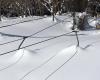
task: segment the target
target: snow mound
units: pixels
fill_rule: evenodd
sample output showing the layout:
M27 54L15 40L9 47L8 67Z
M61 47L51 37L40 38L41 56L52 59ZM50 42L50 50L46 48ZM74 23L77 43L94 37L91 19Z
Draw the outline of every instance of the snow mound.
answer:
M23 50L20 50L16 52L12 52L11 54L8 54L0 56L0 71L4 70L16 64L22 57L24 53Z
M76 46L72 46L68 48L66 48L62 50L54 57L49 61L38 69L37 70L33 70L33 71L23 78L23 80L29 80L27 79L34 80L32 79L37 80L44 80L49 76L47 75L51 75L52 71L53 72L66 62L69 61L70 58L75 54L77 49L76 50ZM34 75L34 76L33 77L33 75ZM38 78L38 76L39 76L39 77Z

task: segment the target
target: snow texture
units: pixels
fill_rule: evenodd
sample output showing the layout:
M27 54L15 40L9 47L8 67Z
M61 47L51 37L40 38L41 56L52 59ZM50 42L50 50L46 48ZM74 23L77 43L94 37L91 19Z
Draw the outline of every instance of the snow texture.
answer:
M4 55L0 55L0 80L100 80L100 62L99 64L100 57L100 53L99 55L100 49L99 51L100 45L100 30L92 30L88 31L82 31L78 32L78 35L80 43L79 47L76 46L77 44L75 33L73 32L67 35L50 40L39 44L35 45L22 49ZM0 32L2 33L4 33L0 35L0 54L8 52L12 50L17 49L20 44L22 40L16 41L17 42L7 43L7 42L15 40L22 38L23 37L9 36L10 35L16 35L25 36L29 36L36 32L41 31L41 32L35 35L30 37L25 40L21 47L24 47L28 45L34 44L53 37L58 36L62 34L71 32L72 22L72 18L67 15L64 15L60 16L56 16L57 19L53 22L51 17L47 17L42 19L37 20L33 20L33 17L30 18L32 21L22 23L3 28L0 28ZM15 23L20 20L22 21L24 21L19 18L18 19L3 21L4 22L0 22L1 25L0 26L12 24L14 21ZM53 26L43 31L40 30L52 25ZM29 20L29 18L26 18L23 20ZM8 44L3 45L1 44L6 43ZM94 26L94 23L90 25ZM9 34L8 36L3 34ZM39 17L34 17L37 18Z

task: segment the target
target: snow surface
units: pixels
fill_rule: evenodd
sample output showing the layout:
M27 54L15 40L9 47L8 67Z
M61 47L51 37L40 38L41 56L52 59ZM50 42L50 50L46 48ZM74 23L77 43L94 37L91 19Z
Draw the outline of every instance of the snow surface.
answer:
M91 30L89 31L82 31L78 32L80 43L80 47L77 47L77 41L75 35L75 33L70 33L70 34L47 41L40 44L35 45L7 54L0 56L0 80L68 80L100 80L100 75L99 77L100 71L100 62L99 64L100 57L100 53L99 55L100 49L99 51L100 45L100 30ZM24 47L28 45L37 43L55 36L58 36L62 34L71 32L72 22L72 18L67 15L64 15L60 16L55 16L58 18L53 22L51 17L44 18L39 20L35 20L28 22L18 24L3 28L0 29L0 33L1 32L5 34L15 35L28 36L41 30L49 26L54 25L54 26L33 36L29 38L27 38L21 47ZM8 52L12 50L17 49L22 40L17 41L12 43L7 43L9 44L2 45L2 43L4 43L15 40L20 39L20 37L16 37L6 36L1 34L0 37L0 54ZM9 23L9 21L1 22L1 25L5 25ZM28 20L28 18L25 19ZM13 22L13 21L14 20L10 21ZM18 20L17 18L16 21ZM58 23L60 24L55 24Z

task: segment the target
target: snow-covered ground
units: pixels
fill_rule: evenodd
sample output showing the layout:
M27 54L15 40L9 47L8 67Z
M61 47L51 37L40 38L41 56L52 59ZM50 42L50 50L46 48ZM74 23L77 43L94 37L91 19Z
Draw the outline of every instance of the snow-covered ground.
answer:
M33 20L33 18L30 18L32 21L27 22L14 25L8 27L0 28L0 33L2 33L0 36L0 54L2 54L13 50L18 49L19 46L22 40L22 38L21 36L28 36L32 35L32 36L26 39L22 45L21 48L23 48L23 49L9 53L4 55L0 55L0 80L100 80L100 75L99 77L100 71L100 62L99 64L100 57L100 53L99 55L100 49L99 51L100 45L100 32L99 30L81 31L78 32L80 43L80 47L77 47L77 42L76 38L75 33L71 31L72 23L72 19L70 16L66 15L61 15L63 16L56 16L57 18L58 19L53 22L51 17L46 17L42 19L37 20ZM12 24L13 20L9 22L10 21L1 22L1 24L0 26L7 25L5 24L9 25ZM18 40L11 43L7 43L14 40ZM66 33L70 33L69 34L63 35L61 35ZM8 44L3 45L3 43L6 43ZM26 20L29 20L27 17ZM19 21L17 18L16 21ZM16 37L16 36L20 36L20 37Z

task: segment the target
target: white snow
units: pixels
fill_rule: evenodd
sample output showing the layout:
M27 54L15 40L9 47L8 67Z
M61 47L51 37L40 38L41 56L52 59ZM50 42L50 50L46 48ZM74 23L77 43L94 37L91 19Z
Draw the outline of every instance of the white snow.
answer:
M29 47L19 50L0 56L0 80L100 80L100 75L99 77L100 71L100 62L99 64L100 56L100 49L99 51L100 45L100 30L91 30L89 31L82 31L78 32L79 36L80 43L80 47L76 47L77 43L75 33L71 33L67 35L50 40L36 45L33 45ZM21 47L24 47L28 45L34 44L53 37L56 36L58 36L62 34L71 32L72 22L72 18L67 15L63 15L61 16L56 16L56 18L57 18L55 22L52 21L52 17L47 17L39 20L33 20L33 18L29 18L34 21L32 21L18 24L3 28L0 28L0 32L7 34L15 35L28 36L41 30L49 26L54 25L54 26L47 29L31 37L35 37L33 38L27 38L24 42ZM22 40L17 41L12 43L7 43L9 44L2 45L2 43L4 43L22 38L20 37L14 37L2 35L0 35L0 54L2 54L18 48ZM0 22L1 25L0 26L8 24L12 24L14 20L6 20L8 21ZM16 22L20 20L21 19L16 19L15 18ZM29 20L27 17L26 20ZM90 25L94 26L93 24ZM61 23L58 22L61 21ZM69 22L66 21L71 21ZM55 23L60 23L58 24Z

